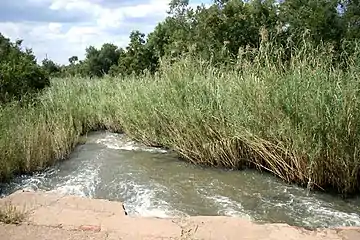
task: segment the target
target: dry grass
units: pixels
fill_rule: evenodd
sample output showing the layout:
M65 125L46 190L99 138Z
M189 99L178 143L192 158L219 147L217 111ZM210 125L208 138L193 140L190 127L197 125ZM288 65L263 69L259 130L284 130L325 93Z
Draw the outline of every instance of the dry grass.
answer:
M6 203L2 206L0 206L0 222L7 224L19 224L24 221L24 220L26 216L25 211L20 210L15 206L10 203Z

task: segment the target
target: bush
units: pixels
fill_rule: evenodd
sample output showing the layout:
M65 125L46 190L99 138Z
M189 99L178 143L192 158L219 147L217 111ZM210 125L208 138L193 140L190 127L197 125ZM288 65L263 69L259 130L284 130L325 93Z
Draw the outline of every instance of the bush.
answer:
M14 43L0 34L0 103L5 103L15 99L20 100L23 96L35 93L44 88L50 85L50 82L46 72L36 63L35 57L30 49L23 51L21 49L21 41L19 40Z

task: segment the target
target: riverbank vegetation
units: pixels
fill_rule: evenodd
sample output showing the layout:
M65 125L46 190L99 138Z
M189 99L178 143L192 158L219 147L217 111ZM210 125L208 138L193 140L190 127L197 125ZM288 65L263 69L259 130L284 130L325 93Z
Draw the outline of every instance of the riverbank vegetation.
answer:
M0 223L11 224L19 224L23 222L26 217L26 214L24 210L21 210L9 203L8 202L0 206Z
M106 44L99 50L89 46L85 60L80 62L76 56L72 57L69 66L55 66L56 74L48 69L47 73L53 76L50 87L45 87L41 93L25 97L20 102L14 101L2 105L0 111L0 176L4 181L16 173L25 173L40 170L57 160L66 158L76 144L81 134L91 130L102 129L125 132L135 139L150 145L165 146L175 150L183 159L198 164L236 169L252 167L271 172L286 181L317 189L334 189L341 193L352 193L360 191L360 111L359 87L360 55L358 13L352 1L340 6L338 1L303 1L289 0L279 5L271 1L252 1L245 3L238 1L217 1L210 7L191 10L185 1L173 1L170 6L170 16L157 26L145 41L144 35L138 32L132 32L129 46L125 49L119 49L114 45ZM53 64L48 58L42 65L43 70Z

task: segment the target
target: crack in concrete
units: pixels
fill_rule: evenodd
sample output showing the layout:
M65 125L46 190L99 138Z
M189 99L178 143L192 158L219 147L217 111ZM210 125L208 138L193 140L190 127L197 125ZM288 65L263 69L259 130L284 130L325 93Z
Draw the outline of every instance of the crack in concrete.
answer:
M174 220L173 218L172 222L176 224L176 225L180 227L180 236L179 240L195 240L195 238L193 238L197 231L198 231L199 225L192 222L188 219L182 218Z

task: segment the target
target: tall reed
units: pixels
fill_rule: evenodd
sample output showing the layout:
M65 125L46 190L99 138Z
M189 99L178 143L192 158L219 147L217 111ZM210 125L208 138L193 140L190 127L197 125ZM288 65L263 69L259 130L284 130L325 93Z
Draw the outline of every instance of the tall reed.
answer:
M352 193L360 191L360 162L359 158L360 136L360 97L359 93L360 51L359 47L345 59L348 65L346 70L333 64L334 60L330 47L305 45L300 49L295 49L288 64L283 65L284 49L274 47L269 43L252 53L252 61L240 54L235 68L229 69L216 68L193 57L185 58L173 64L163 63L160 72L154 76L146 75L139 77L132 76L123 78L83 79L79 78L53 79L52 87L42 94L36 105L22 108L15 104L0 108L0 175L3 180L15 173L30 172L41 169L57 160L66 158L77 142L80 135L90 130L103 129L125 132L135 139L150 145L161 145L175 150L184 159L196 164L237 169L252 167L269 171L288 182L294 182L310 188L334 189L341 193Z

